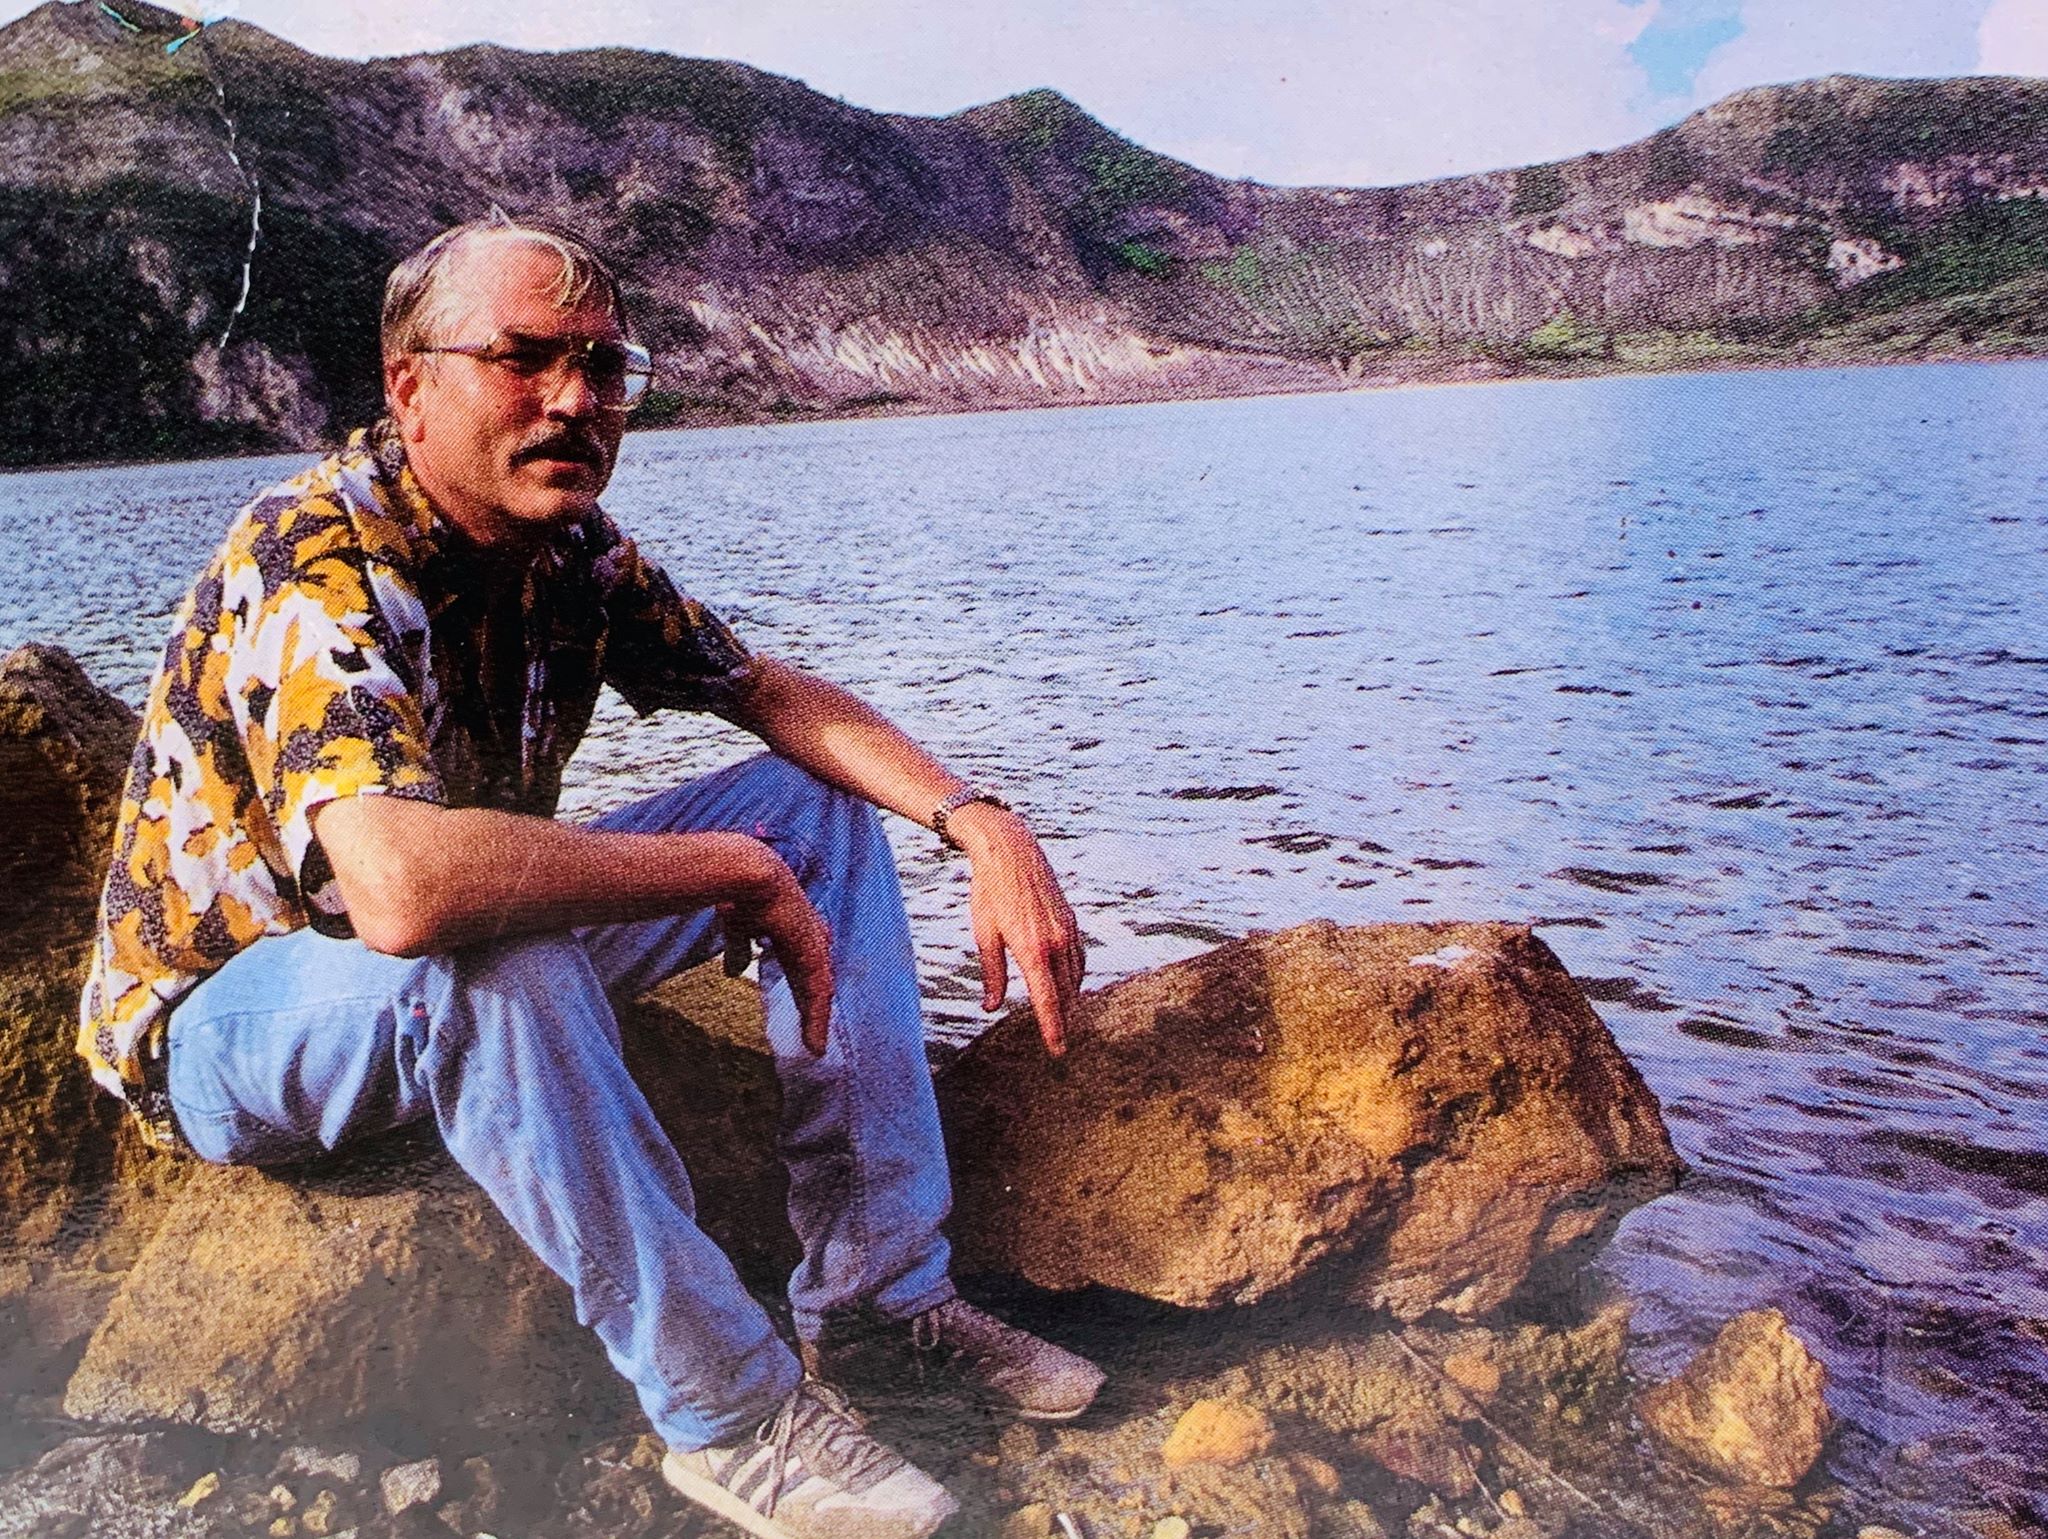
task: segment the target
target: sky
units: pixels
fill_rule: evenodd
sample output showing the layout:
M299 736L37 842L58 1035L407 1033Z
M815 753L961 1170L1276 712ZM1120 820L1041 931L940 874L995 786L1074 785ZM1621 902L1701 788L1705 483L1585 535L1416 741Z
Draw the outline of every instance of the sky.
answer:
M480 41L544 50L619 45L746 61L866 108L937 115L1041 85L1058 89L1128 138L1217 174L1284 184L1385 185L1541 161L1625 144L1743 87L1848 72L1878 75L2048 74L2048 0L364 0L361 0L190 0L203 16L230 13L319 53L358 58L437 50ZM0 0L0 21L27 12L35 0Z

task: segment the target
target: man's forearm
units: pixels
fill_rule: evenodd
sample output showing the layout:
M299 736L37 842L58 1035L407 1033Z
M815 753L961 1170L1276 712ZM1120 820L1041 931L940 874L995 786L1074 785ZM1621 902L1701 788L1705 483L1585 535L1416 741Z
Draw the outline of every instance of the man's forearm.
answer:
M735 723L762 738L772 750L820 779L929 828L935 807L964 783L879 712L839 686L772 659L757 659L756 676L743 708L732 717Z
M414 956L512 934L650 917L726 902L759 900L788 875L774 851L746 835L727 833L636 834L583 829L550 820L485 809L450 809L393 797L367 796L334 801L316 810L316 825L359 938L377 951Z

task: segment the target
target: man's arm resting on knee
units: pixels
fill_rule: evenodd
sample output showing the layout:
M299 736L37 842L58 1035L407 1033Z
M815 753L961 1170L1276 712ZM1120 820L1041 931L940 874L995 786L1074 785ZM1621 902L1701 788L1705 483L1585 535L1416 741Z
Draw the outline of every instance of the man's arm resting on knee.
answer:
M983 1010L996 1010L1007 991L1007 956L1018 963L1047 1048L1060 1054L1085 968L1085 950L1074 914L1047 859L1027 824L1014 813L987 803L970 803L948 817L947 830L971 857L970 914L984 977ZM938 804L966 784L878 712L841 687L773 659L756 656L744 697L728 719L763 739L775 752L829 783L927 827Z
M393 796L363 795L334 800L314 809L314 824L358 938L375 951L410 956L433 954L478 941L592 923L629 921L719 906L728 914L728 928L764 936L773 944L796 995L807 1045L822 1052L832 987L826 929L781 856L762 841L738 833L628 833L583 829L546 819L487 809L454 809Z

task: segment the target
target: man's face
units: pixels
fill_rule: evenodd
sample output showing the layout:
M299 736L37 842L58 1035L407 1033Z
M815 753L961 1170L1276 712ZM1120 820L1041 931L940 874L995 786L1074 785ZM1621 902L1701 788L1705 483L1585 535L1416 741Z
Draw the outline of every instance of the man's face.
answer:
M602 405L579 367L566 363L533 376L484 358L446 352L410 355L387 364L387 395L415 473L439 510L482 544L528 545L548 531L592 510L612 471L624 427L624 411ZM503 241L454 255L448 277L452 299L430 341L435 346L468 346L515 339L572 337L617 342L624 336L601 293L592 292L568 308L558 304L562 259L547 246Z

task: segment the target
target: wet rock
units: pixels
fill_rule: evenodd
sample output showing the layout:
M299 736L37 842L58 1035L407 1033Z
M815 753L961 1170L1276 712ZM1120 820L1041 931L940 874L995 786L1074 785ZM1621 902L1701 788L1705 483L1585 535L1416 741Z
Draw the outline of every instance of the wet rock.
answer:
M1833 1420L1824 1398L1825 1371L1777 1309L1759 1309L1732 1318L1677 1379L1643 1393L1637 1407L1644 1423L1667 1447L1704 1470L1731 1482L1787 1489L1803 1479L1818 1459Z
M433 1144L396 1140L341 1168L275 1173L249 1168L201 1167L190 1177L118 1293L65 1391L65 1412L81 1421L181 1421L229 1431L299 1435L347 1426L369 1428L396 1446L509 1422L578 1419L584 1426L630 1415L628 1396L591 1333L575 1322L569 1290L526 1249L481 1191Z
M380 1478L380 1489L386 1511L395 1516L432 1503L440 1494L442 1479L439 1459L428 1458L387 1469Z
M1204 1462L1228 1466L1241 1465L1268 1452L1273 1440L1273 1427L1263 1411L1228 1400L1201 1399L1182 1413L1162 1447L1161 1455L1168 1467L1177 1469Z
M1347 929L1323 921L1242 941L1088 995L1064 1060L1044 1057L1027 1010L1014 1013L968 1048L938 1081L954 1163L956 1252L963 1270L1009 1271L1056 1290L1098 1283L1187 1307L1257 1300L1331 1257L1355 1271L1357 1300L1412 1320L1433 1309L1474 1316L1504 1302L1541 1258L1602 1236L1629 1206L1674 1184L1679 1166L1654 1099L1553 954L1524 927L1501 924L1382 925Z

